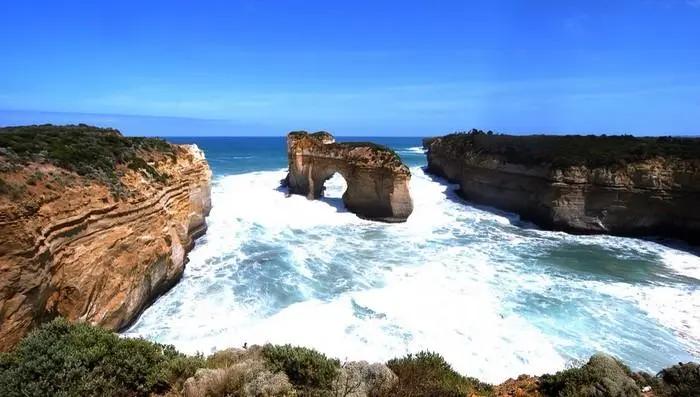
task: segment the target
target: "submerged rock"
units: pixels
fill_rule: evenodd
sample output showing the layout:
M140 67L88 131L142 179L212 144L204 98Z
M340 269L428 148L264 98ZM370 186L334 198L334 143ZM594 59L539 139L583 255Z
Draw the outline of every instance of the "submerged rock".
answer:
M303 195L310 199L317 199L323 196L324 182L339 172L347 182L347 189L343 196L343 201L347 209L363 218L387 222L404 222L414 209L409 191L410 172L407 166L403 164L397 154L386 147L367 142L357 143L336 143L332 135L326 132L309 133L305 132L290 132L287 138L289 168L286 183L290 193Z

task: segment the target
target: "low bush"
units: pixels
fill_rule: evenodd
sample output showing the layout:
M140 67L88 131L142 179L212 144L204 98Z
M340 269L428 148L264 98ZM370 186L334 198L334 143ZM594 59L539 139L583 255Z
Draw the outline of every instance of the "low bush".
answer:
M695 397L700 395L700 364L694 363L681 363L662 370L655 377L645 372L634 373L635 379L640 387L649 386L656 397Z
M328 395L340 371L340 362L336 359L330 359L323 354L312 349L287 345L276 345L266 344L262 350L262 354L273 373L279 371L284 372L301 396L319 396Z
M681 363L662 370L658 375L664 383L661 391L661 395L679 397L688 397L700 395L700 364L694 363Z
M121 338L113 333L87 324L70 324L62 319L57 319L33 331L10 352L0 354L0 395L5 397L36 396L56 396L60 397L99 396L115 397L122 396L147 396L153 393L166 391L194 374L197 368L204 365L202 357L190 357L180 354L171 346L153 343L140 339Z
M442 137L424 139L424 146L428 148L436 141L445 150L459 157L469 153L478 153L505 157L509 162L528 165L550 164L559 168L584 165L589 167L618 166L655 157L667 157L688 160L696 160L700 158L700 139L685 137L637 137L630 135L513 135L494 134L474 129L468 132L453 133Z
M0 153L11 162L46 162L114 187L118 191L119 179L116 172L118 165L126 165L131 169L138 171L142 169L157 180L162 181L162 177L142 158L153 153L162 153L173 159L175 154L174 147L160 138L125 137L116 129L89 126L84 124L59 126L46 124L38 125L0 128Z
M542 375L540 382L540 390L545 396L556 397L641 397L641 392L640 388L632 377L630 369L618 360L610 356L602 354L594 354L586 364L579 368L573 368L558 372L553 375Z
M398 376L398 382L388 395L402 397L416 396L427 397L449 397L470 396L474 394L483 396L492 394L492 387L473 378L464 377L455 371L439 354L430 352L421 352L415 355L410 354L402 358L389 360L386 365Z

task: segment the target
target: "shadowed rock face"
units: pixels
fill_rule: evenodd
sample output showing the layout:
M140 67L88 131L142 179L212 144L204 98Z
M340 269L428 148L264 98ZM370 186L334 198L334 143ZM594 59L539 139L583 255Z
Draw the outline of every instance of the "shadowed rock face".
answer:
M304 195L309 199L318 199L323 195L324 183L338 171L347 182L347 189L343 196L343 201L347 209L363 218L387 222L404 222L411 213L413 208L409 190L410 172L397 155L388 148L370 143L336 143L332 135L326 132L319 132L311 134L304 132L291 132L287 138L289 170L286 181L290 193Z
M453 134L424 140L428 161L428 171L460 184L459 193L468 200L515 212L545 228L585 234L599 233L634 236L662 236L679 238L696 244L700 242L700 214L697 209L700 201L700 141L691 139L575 136L514 136L475 134Z

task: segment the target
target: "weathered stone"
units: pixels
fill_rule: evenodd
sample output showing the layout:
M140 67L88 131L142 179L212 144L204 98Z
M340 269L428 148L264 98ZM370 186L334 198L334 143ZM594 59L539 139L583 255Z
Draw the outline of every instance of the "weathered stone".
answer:
M287 138L289 165L289 172L285 181L290 193L303 195L310 199L317 199L323 196L324 182L339 172L347 182L347 189L343 196L343 201L347 209L363 218L388 222L404 222L414 209L409 191L410 171L393 151L385 147L369 143L336 143L331 135L326 132L310 134L303 132L291 132Z
M633 236L653 235L680 238L695 244L700 243L700 212L696 211L700 198L700 159L680 159L672 157L655 157L629 163L592 167L583 165L560 167L548 163L530 164L514 161L507 155L490 154L469 145L458 146L443 137L425 139L424 145L427 150L428 171L459 184L459 193L467 200L518 213L523 219L531 221L544 228L583 234L595 234L600 233Z
M192 248L194 239L206 229L205 218L210 209L210 170L201 151L195 146L174 146L174 156L154 152L147 160L162 175L169 175L164 181L155 181L143 173L121 166L121 183L128 194L126 199L115 199L106 185L46 163L30 163L2 175L7 180L26 180L27 176L39 170L45 175L54 175L69 183L60 183L47 179L28 187L20 201L5 195L0 196L0 326L0 350L7 350L32 328L40 323L59 315L72 320L84 321L114 330L127 326L147 305L177 282L183 273L187 251Z
M339 372L338 376L333 383L333 391L332 395L336 396L353 397L362 397L385 396L390 392L398 380L397 376L385 365L377 363L371 364L365 361L353 361L343 365Z

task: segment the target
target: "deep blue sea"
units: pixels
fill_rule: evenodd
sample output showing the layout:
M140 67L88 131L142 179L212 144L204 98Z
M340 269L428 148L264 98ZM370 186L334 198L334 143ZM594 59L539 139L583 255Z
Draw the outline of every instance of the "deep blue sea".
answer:
M340 359L381 361L410 352L430 350L439 352L459 371L494 383L524 373L552 372L583 360L598 350L616 355L636 368L653 372L680 361L700 360L700 259L682 244L606 236L579 236L540 230L512 214L464 202L453 193L454 186L422 172L426 162L419 138L357 138L337 140L368 140L392 146L412 169L411 191L415 209L406 224L384 224L359 219L341 206L345 182L338 174L326 183L326 198L314 202L300 196L286 197L278 182L284 178L287 160L285 138L169 138L170 142L196 144L203 150L214 172L209 230L190 254L183 280L151 306L125 334L172 344L185 351L209 353L215 349L270 342L310 346Z

